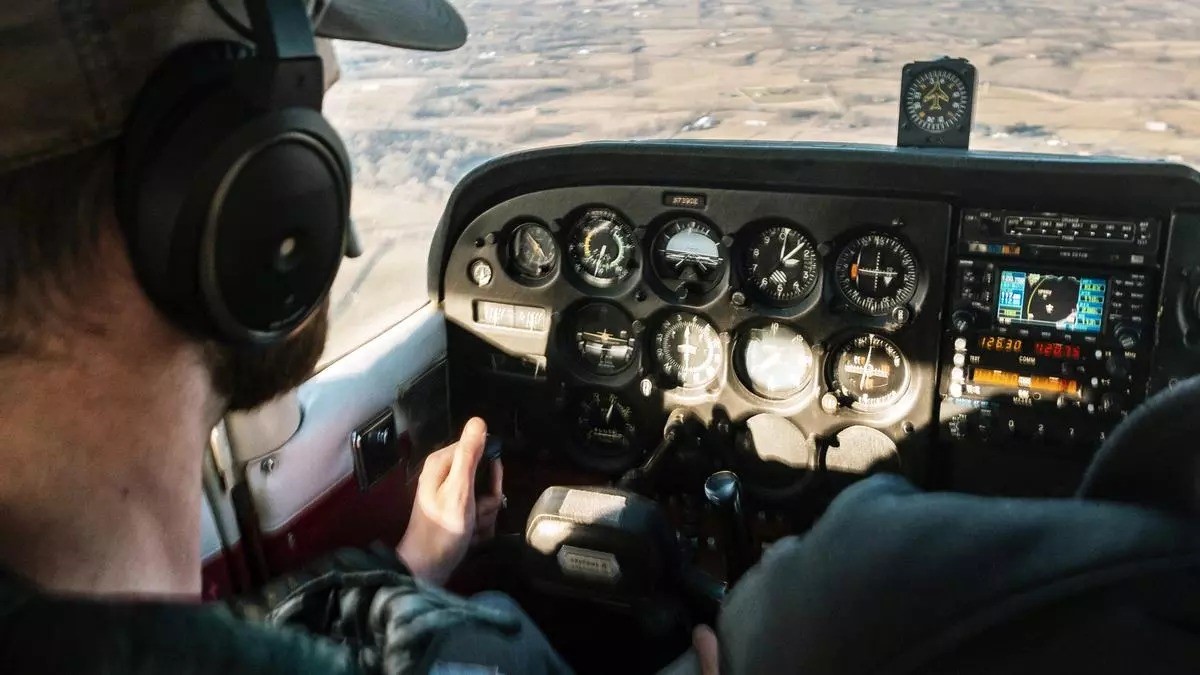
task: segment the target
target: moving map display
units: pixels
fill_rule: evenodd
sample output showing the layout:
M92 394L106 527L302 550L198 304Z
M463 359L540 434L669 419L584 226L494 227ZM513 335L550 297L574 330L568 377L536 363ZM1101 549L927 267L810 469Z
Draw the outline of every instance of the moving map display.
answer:
M1076 277L1011 270L1004 270L1001 274L996 317L1000 323L1050 327L1060 330L1081 333L1097 333L1101 331L1107 284L1105 279Z

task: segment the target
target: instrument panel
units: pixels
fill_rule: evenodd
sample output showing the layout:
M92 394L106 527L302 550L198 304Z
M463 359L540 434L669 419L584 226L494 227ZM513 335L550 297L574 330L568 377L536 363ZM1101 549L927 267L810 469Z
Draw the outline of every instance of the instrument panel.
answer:
M462 291L445 300L446 316L473 336L475 368L515 392L510 400L546 397L547 402L521 410L527 425L573 439L571 455L584 468L611 473L636 464L672 410L686 407L706 421L728 419L736 423L765 412L785 417L811 438L834 437L849 425L863 425L881 430L898 445L932 432L933 393L947 250L950 242L951 208L940 202L676 187L610 186L560 188L521 195L492 207L466 229L448 267L466 271L457 281ZM599 409L607 432L594 434ZM917 468L923 459L914 453L905 459ZM517 320L532 313L546 320Z
M1200 222L1187 205L1200 202L1200 176L1184 167L1095 160L833 146L613 143L540 151L496 161L460 185L443 221L444 241L431 253L431 288L449 320L453 409L486 415L493 426L547 460L562 449L574 466L612 476L638 462L655 446L670 412L685 408L707 422L741 424L765 415L784 418L797 430L808 455L757 451L757 459L794 468L865 467L884 455L920 484L981 492L1036 494L1066 493L1104 436L1147 395L1200 370L1200 308L1191 313L1196 254L1178 223ZM1178 318L1156 314L1156 307L1178 305Z

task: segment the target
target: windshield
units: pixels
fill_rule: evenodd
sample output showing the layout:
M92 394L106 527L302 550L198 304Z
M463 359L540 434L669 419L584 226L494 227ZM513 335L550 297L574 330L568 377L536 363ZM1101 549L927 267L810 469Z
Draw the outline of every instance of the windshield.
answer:
M858 2L782 0L622 2L476 0L455 2L471 30L467 45L454 53L432 54L349 43L337 44L343 79L327 97L327 113L347 142L355 164L354 216L368 249L365 257L346 266L334 289L329 357L344 353L426 302L425 259L432 234L452 187L466 172L491 157L521 149L602 139L668 138L895 143L902 65L945 55L969 59L980 71L972 148L1074 154L1111 154L1200 164L1200 3L1190 0L1063 1L1059 0L877 0Z

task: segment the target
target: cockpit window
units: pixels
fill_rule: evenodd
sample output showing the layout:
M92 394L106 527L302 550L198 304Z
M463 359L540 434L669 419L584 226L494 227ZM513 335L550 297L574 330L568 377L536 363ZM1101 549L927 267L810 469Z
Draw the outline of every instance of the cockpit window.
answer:
M427 302L425 267L429 243L452 187L467 171L495 155L527 148L602 139L664 138L895 143L902 64L947 55L969 59L979 71L972 148L1085 155L1110 154L1200 164L1200 5L1190 0L1121 0L1081 3L1052 0L875 0L870 2L758 0L678 1L462 0L456 4L471 30L467 46L446 54L420 53L352 43L336 44L343 77L326 98L326 112L345 138L355 164L354 217L366 251L362 258L346 262L333 289L327 361L350 351Z

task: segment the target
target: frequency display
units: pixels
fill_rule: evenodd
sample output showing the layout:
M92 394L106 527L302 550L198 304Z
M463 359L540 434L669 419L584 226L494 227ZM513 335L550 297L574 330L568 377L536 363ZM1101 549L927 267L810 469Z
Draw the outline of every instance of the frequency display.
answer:
M1001 273L997 309L997 319L1002 325L1011 324L1047 327L1075 333L1100 333L1102 326L1107 284L1105 279L1046 274L1004 269Z

